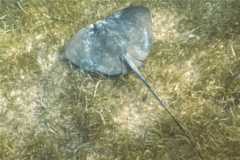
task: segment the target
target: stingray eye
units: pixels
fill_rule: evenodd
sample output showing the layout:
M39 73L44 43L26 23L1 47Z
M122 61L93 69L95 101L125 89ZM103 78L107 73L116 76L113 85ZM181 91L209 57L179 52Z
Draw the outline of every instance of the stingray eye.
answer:
M96 32L97 28L97 24L96 23L92 24L94 25L93 28L93 32Z

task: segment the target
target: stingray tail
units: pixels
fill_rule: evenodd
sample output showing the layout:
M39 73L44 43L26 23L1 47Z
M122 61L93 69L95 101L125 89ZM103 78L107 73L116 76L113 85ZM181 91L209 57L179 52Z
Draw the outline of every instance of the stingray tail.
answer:
M130 67L138 77L139 77L149 90L151 92L161 105L168 113L174 121L179 127L182 132L187 138L194 148L201 158L202 159L204 159L200 152L196 147L194 143L190 138L187 133L186 133L184 129L178 121L178 120L174 118L174 117L167 107L165 105L160 99L158 96L153 90L147 82L139 70L136 66L132 61L132 58L131 57L128 53L124 55L124 59Z

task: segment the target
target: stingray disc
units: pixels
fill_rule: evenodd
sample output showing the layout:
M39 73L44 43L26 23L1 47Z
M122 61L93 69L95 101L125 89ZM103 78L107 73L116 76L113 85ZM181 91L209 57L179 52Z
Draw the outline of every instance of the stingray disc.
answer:
M66 47L65 52L65 56L73 63L81 68L85 70L92 71L98 71L103 73L109 75L125 74L130 69L127 63L123 60L123 55L128 53L130 55L133 62L137 67L141 66L146 58L150 49L152 41L152 25L150 12L147 8L139 6L131 6L116 12L102 20L99 20L83 28L79 31L71 38Z

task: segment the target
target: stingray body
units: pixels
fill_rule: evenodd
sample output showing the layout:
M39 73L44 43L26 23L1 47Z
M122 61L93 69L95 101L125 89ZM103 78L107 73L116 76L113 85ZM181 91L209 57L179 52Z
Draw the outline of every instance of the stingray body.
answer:
M66 58L76 65L85 70L90 71L97 71L109 75L126 74L130 70L134 71L137 76L142 80L145 85L150 91L175 122L194 147L202 159L203 159L201 155L190 138L186 133L183 128L180 124L174 117L168 109L163 103L157 95L152 89L144 78L138 68L143 64L143 62L146 58L151 47L152 39L152 28L151 15L148 9L144 7L138 6L131 6L116 12L102 20L99 20L83 28L72 37L68 43L65 50L65 54Z
M119 11L109 16L102 20L99 20L94 23L89 25L82 29L73 36L66 47L65 56L72 62L81 68L90 71L98 71L105 74L110 75L125 74L130 70L129 66L124 59L127 54L131 57L131 61L138 67L142 65L144 61L147 56L151 46L152 40L152 27L151 16L148 9L144 7L132 6Z

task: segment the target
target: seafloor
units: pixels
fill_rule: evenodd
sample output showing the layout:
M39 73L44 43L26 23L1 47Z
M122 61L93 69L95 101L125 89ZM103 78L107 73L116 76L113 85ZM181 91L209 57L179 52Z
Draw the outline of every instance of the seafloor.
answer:
M85 159L89 160L106 159L125 160L129 159L146 160L202 159L168 114L159 104L139 79L131 72L123 76L108 76L97 73L86 72L60 58L69 39L81 28L116 11L131 5L140 5L149 8L152 16L153 42L151 50L144 64L140 69L146 79L188 134L204 159L235 160L240 160L240 0L221 1L173 0L166 1L154 0L127 0L0 0L0 159L52 159Z

